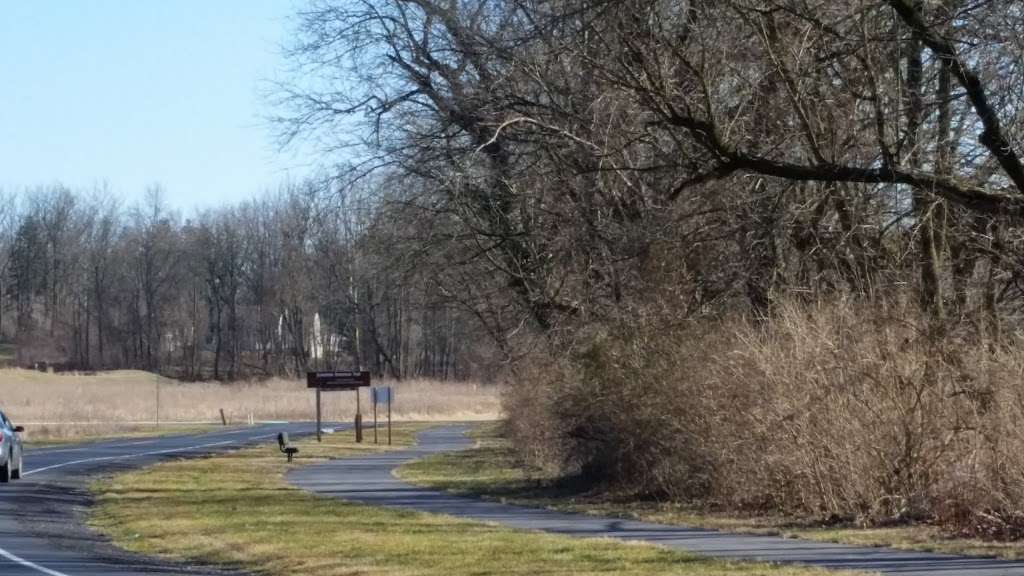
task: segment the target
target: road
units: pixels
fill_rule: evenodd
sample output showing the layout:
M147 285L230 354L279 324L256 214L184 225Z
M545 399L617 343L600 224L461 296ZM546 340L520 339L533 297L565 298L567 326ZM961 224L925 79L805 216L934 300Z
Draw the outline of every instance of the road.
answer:
M270 424L219 432L130 440L120 440L54 448L26 451L24 479L0 487L0 576L118 576L163 574L194 575L222 575L235 573L196 567L169 564L119 551L83 526L81 515L89 504L88 483L98 475L139 467L170 458L196 456L229 450L248 444L274 441L277 432L285 431L294 436L312 432L313 425L308 423Z
M1016 562L825 543L769 536L740 535L717 531L557 512L465 498L413 486L395 478L391 472L399 465L431 454L467 448L472 444L464 435L465 427L450 426L428 430L420 434L418 446L408 450L332 461L291 471L287 478L293 484L311 491L362 503L450 515L523 529L535 530L578 537L598 537L656 543L673 549L729 559L809 564L828 568L860 570L900 576L1024 576L1024 562Z

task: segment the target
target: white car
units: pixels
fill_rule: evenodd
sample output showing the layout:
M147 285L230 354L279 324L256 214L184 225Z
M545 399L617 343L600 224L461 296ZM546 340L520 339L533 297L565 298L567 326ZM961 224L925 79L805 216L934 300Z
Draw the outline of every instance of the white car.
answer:
M24 428L20 426L14 426L4 413L0 412L0 483L9 482L13 479L21 479L23 467L23 448L19 433L23 432Z

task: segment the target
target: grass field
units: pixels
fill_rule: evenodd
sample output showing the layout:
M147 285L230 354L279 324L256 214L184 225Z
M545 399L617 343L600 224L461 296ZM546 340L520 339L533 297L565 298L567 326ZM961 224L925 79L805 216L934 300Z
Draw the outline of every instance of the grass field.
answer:
M641 502L602 493L586 493L562 479L527 470L516 460L506 440L500 437L500 424L481 424L471 433L478 445L467 451L434 456L402 467L397 472L398 476L416 484L468 495L518 504L589 514L633 519L668 524L676 524L746 533L771 534L822 541L871 546L885 546L903 549L1018 559L1024 557L1024 542L996 542L949 537L932 525L917 525L880 528L840 527L822 527L806 521L780 517L747 517L709 512L674 503Z
M289 467L273 445L204 459L175 461L97 481L92 487L98 503L90 524L121 546L136 552L237 568L271 576L298 575L336 576L367 575L393 576L524 575L651 575L686 574L695 576L730 575L799 576L829 573L822 570L709 560L648 545L627 544L606 540L584 540L514 530L442 516L370 507L312 495L287 486L282 476ZM337 457L380 448L350 443L349 435L332 435L319 445L312 441L299 441L300 454L293 466L309 465L328 457ZM403 424L396 427L396 444L407 444L423 425Z
M0 369L0 406L15 423L27 426L26 439L33 442L110 436L162 433L164 428L178 429L220 423L220 410L224 409L230 424L245 424L251 415L256 420L310 420L316 417L314 394L303 381L276 379L266 381L225 384L213 382L187 383L160 377L149 372L127 370L106 372L91 375L72 373L51 374L21 369ZM396 387L393 417L397 420L478 420L495 418L500 412L499 390L493 386L425 380L407 380L400 382L380 382ZM331 392L323 394L324 419L351 421L356 411L355 392ZM361 390L364 420L370 420L369 392ZM157 393L158 383L160 401L157 415ZM157 430L156 422L159 417L161 429Z

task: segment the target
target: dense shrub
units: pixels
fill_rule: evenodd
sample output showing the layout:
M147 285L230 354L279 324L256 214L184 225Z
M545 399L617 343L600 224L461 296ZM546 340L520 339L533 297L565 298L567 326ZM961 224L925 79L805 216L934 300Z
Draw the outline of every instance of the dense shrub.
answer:
M537 458L612 486L663 497L697 499L709 505L847 519L876 524L918 519L936 520L959 531L1002 537L1014 536L1023 524L1020 503L1024 501L1024 355L1014 347L985 341L976 331L951 329L920 321L914 307L899 301L868 305L839 301L826 304L782 306L770 319L758 322L737 319L680 328L653 325L618 328L587 337L587 345L531 375L532 387L513 392L506 405L514 427L533 434L517 433L517 443Z
M679 498L705 497L710 491L711 461L702 444L708 436L700 389L701 378L678 379L678 374L698 369L705 351L695 337L687 347L682 344L683 334L670 338L656 331L622 325L593 335L587 345L556 361L534 363L525 378L532 386L511 386L505 408L511 416L513 437L522 452L536 464L562 467L566 472L580 475L583 480L642 495L668 495Z

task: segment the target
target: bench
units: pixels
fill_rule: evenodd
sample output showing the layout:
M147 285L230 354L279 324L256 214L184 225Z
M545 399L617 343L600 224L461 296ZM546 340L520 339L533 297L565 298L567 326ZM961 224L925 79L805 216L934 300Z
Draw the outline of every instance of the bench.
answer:
M293 461L293 456L299 452L298 448L291 446L289 442L288 433L282 432L277 435L278 442L280 451L287 455L287 460L289 463Z

